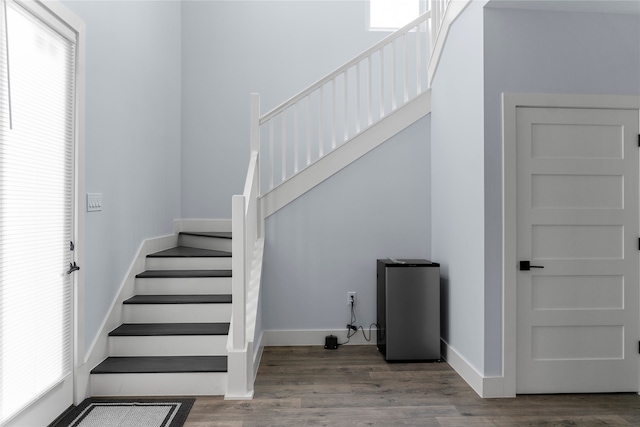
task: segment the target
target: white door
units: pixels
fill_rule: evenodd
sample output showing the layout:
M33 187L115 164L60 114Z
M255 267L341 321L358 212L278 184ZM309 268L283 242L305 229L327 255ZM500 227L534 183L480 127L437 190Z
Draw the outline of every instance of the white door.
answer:
M517 328L516 393L622 392L639 390L639 257L638 110L543 108L516 108L517 192L517 262L530 262L531 269L517 265Z
M73 261L74 200L75 92L75 35L53 18L54 27L48 24L47 10L32 2L19 3L7 0L1 4L0 21L0 320L0 424L10 426L47 425L73 403L73 270L70 265Z

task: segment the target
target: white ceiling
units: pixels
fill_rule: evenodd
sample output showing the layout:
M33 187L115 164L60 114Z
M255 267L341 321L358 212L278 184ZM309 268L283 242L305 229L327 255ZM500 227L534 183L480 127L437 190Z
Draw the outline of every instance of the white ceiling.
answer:
M640 14L640 0L537 0L490 0L487 6L490 7L509 8L539 10L563 11L586 12L609 13L636 14Z

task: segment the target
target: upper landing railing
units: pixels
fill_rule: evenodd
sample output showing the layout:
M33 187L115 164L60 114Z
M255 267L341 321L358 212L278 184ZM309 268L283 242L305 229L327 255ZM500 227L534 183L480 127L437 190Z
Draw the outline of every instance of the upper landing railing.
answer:
M266 193L399 108L417 96L428 90L427 68L431 50L429 20L432 13L428 11L391 35L272 110L260 116L257 123L253 123L252 146L261 152L261 195ZM259 110L259 98L255 95L252 99L252 111Z

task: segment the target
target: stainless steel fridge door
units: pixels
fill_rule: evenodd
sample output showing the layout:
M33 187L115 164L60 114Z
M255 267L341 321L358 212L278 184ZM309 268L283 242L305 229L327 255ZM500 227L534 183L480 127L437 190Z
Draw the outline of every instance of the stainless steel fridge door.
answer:
M386 274L386 360L434 360L440 358L440 292L439 267L411 266L387 266Z

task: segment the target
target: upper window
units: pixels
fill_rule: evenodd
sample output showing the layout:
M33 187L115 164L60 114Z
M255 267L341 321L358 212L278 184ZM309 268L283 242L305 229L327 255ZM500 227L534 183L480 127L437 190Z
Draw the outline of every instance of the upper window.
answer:
M372 30L393 31L404 26L419 16L424 2L420 0L369 0L368 30Z

